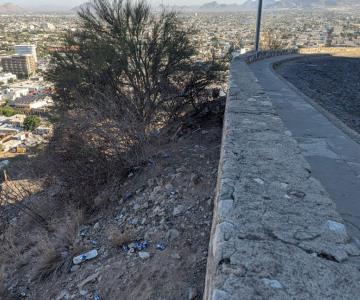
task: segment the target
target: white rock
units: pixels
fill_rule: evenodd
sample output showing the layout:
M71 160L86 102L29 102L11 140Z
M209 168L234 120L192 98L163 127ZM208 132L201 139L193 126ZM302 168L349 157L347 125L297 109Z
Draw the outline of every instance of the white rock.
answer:
M174 206L173 212L173 216L176 216L182 213L185 209L183 205L179 205L175 207Z
M265 278L261 280L263 281L263 283L268 286L269 286L274 289L281 289L282 287L281 283L280 282L276 280L273 280Z
M138 254L141 259L146 259L150 258L150 253L142 251L141 250Z
M179 237L180 236L180 232L178 230L174 229L170 229L166 234L166 239L170 241L172 241Z
M264 180L263 180L260 178L254 178L253 180L257 183L261 185L263 185L264 184Z
M191 300L195 299L197 297L198 293L196 288L190 288L188 292L188 299Z
M172 258L180 260L181 258L181 256L177 253L172 253L171 256Z
M80 265L74 265L72 266L70 271L73 272L75 272L80 269Z
M344 224L336 222L337 221L328 220L326 223L326 225L330 230L342 235L345 235L346 233L346 229Z

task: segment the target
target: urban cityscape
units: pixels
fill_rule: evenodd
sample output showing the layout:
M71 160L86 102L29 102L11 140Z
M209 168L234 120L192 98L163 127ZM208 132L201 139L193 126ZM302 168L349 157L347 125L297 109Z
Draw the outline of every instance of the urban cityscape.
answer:
M52 132L43 114L52 106L51 93L51 83L44 81L43 74L46 70L52 53L63 46L62 42L67 31L75 31L77 26L76 15L73 11L67 15L62 14L30 15L0 15L0 57L1 63L0 84L0 100L4 107L10 107L20 114L14 115L21 120L25 119L23 112L40 115L43 122L38 131L43 134ZM357 12L337 11L316 11L310 12L294 11L267 11L264 16L263 23L262 46L264 50L269 47L288 48L315 47L353 47L360 46L360 16ZM209 59L213 55L224 56L231 48L244 53L254 48L255 23L256 17L255 12L186 13L180 13L180 18L184 25L194 29L191 39L195 42L198 51L197 55L199 59ZM2 147L4 151L25 151L18 147L24 143L22 139L17 139L23 122L17 122L21 127L11 125L14 116L6 116L2 116L1 123ZM10 132L17 133L13 136L8 134Z
M155 1L145 1L95 0L85 3L68 0L55 4L48 0L32 1L33 9L23 0L3 4L0 0L0 300L26 299L35 300L139 300L356 299L360 293L360 145L360 4L355 0L242 0L237 2L173 1L167 6Z

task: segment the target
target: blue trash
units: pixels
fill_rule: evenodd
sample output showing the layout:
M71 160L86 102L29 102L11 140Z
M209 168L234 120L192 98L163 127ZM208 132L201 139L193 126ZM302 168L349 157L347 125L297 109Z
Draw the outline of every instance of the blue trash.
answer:
M156 249L162 251L166 249L166 245L164 243L160 242L156 244Z
M149 245L148 241L141 241L143 242L139 242L131 243L127 245L123 245L122 248L124 252L130 253L134 253L136 251L141 251L147 248Z
M95 292L94 296L94 300L101 300L100 296L99 296L98 292Z

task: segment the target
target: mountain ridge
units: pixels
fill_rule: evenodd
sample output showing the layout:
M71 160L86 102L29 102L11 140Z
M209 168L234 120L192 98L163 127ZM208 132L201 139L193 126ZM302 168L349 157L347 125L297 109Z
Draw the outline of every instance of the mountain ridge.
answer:
M268 10L287 9L319 9L342 8L351 8L355 7L360 6L360 2L357 0L263 0L263 8ZM230 12L239 11L256 10L258 6L258 0L247 0L242 4L224 4L216 1L212 1L198 6L172 6L172 8L178 9L184 11L214 12L224 12L226 11Z
M0 14L16 14L25 13L26 11L25 9L21 7L10 2L6 2L8 3L0 4Z

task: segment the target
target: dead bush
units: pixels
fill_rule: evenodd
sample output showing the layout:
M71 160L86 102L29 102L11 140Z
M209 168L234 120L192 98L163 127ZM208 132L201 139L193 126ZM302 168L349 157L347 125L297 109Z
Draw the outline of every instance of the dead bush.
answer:
M39 250L40 258L33 279L45 280L54 274L58 274L62 269L66 262L67 253L63 253L57 249L55 244L49 240L46 239L39 241L38 250Z
M80 224L83 222L84 215L81 211L77 210L68 214L64 219L60 219L52 223L53 230L53 234L40 236L35 250L38 254L39 258L33 277L33 280L45 280L57 275L60 275L64 272L68 272L72 265L72 258L85 250L85 247L78 238Z
M10 224L5 231L1 236L0 255L0 256L2 263L7 263L11 261L14 257L20 258L21 257L21 253L17 244L16 239L16 228Z
M109 234L109 239L113 247L118 247L129 244L129 243L133 242L133 238L129 233L125 233L121 231L118 229L112 229Z
M222 81L220 74L224 71L224 63L214 57L207 61L194 61L196 48L189 38L192 30L183 25L174 12L164 12L155 16L146 1L94 0L79 13L79 26L77 31L69 33L65 41L65 50L60 53L54 53L47 76L49 80L54 81L56 107L55 114L59 122L49 149L54 158L56 173L61 176L68 193L67 199L89 210L93 210L93 200L106 186L120 181L127 174L127 170L144 163L151 154L151 146L159 136L159 130L169 122L179 117L188 109L199 109L203 103L211 98L207 89Z
M3 300L13 300L15 299L8 290L6 286L6 277L5 272L1 269L3 269L3 266L0 270L0 299Z
M12 180L5 172L4 181L0 187L0 205L10 205L15 207L27 215L38 224L44 228L47 228L48 223L44 216L40 212L30 205L28 201L30 197L42 190L42 186L41 181L31 180Z

